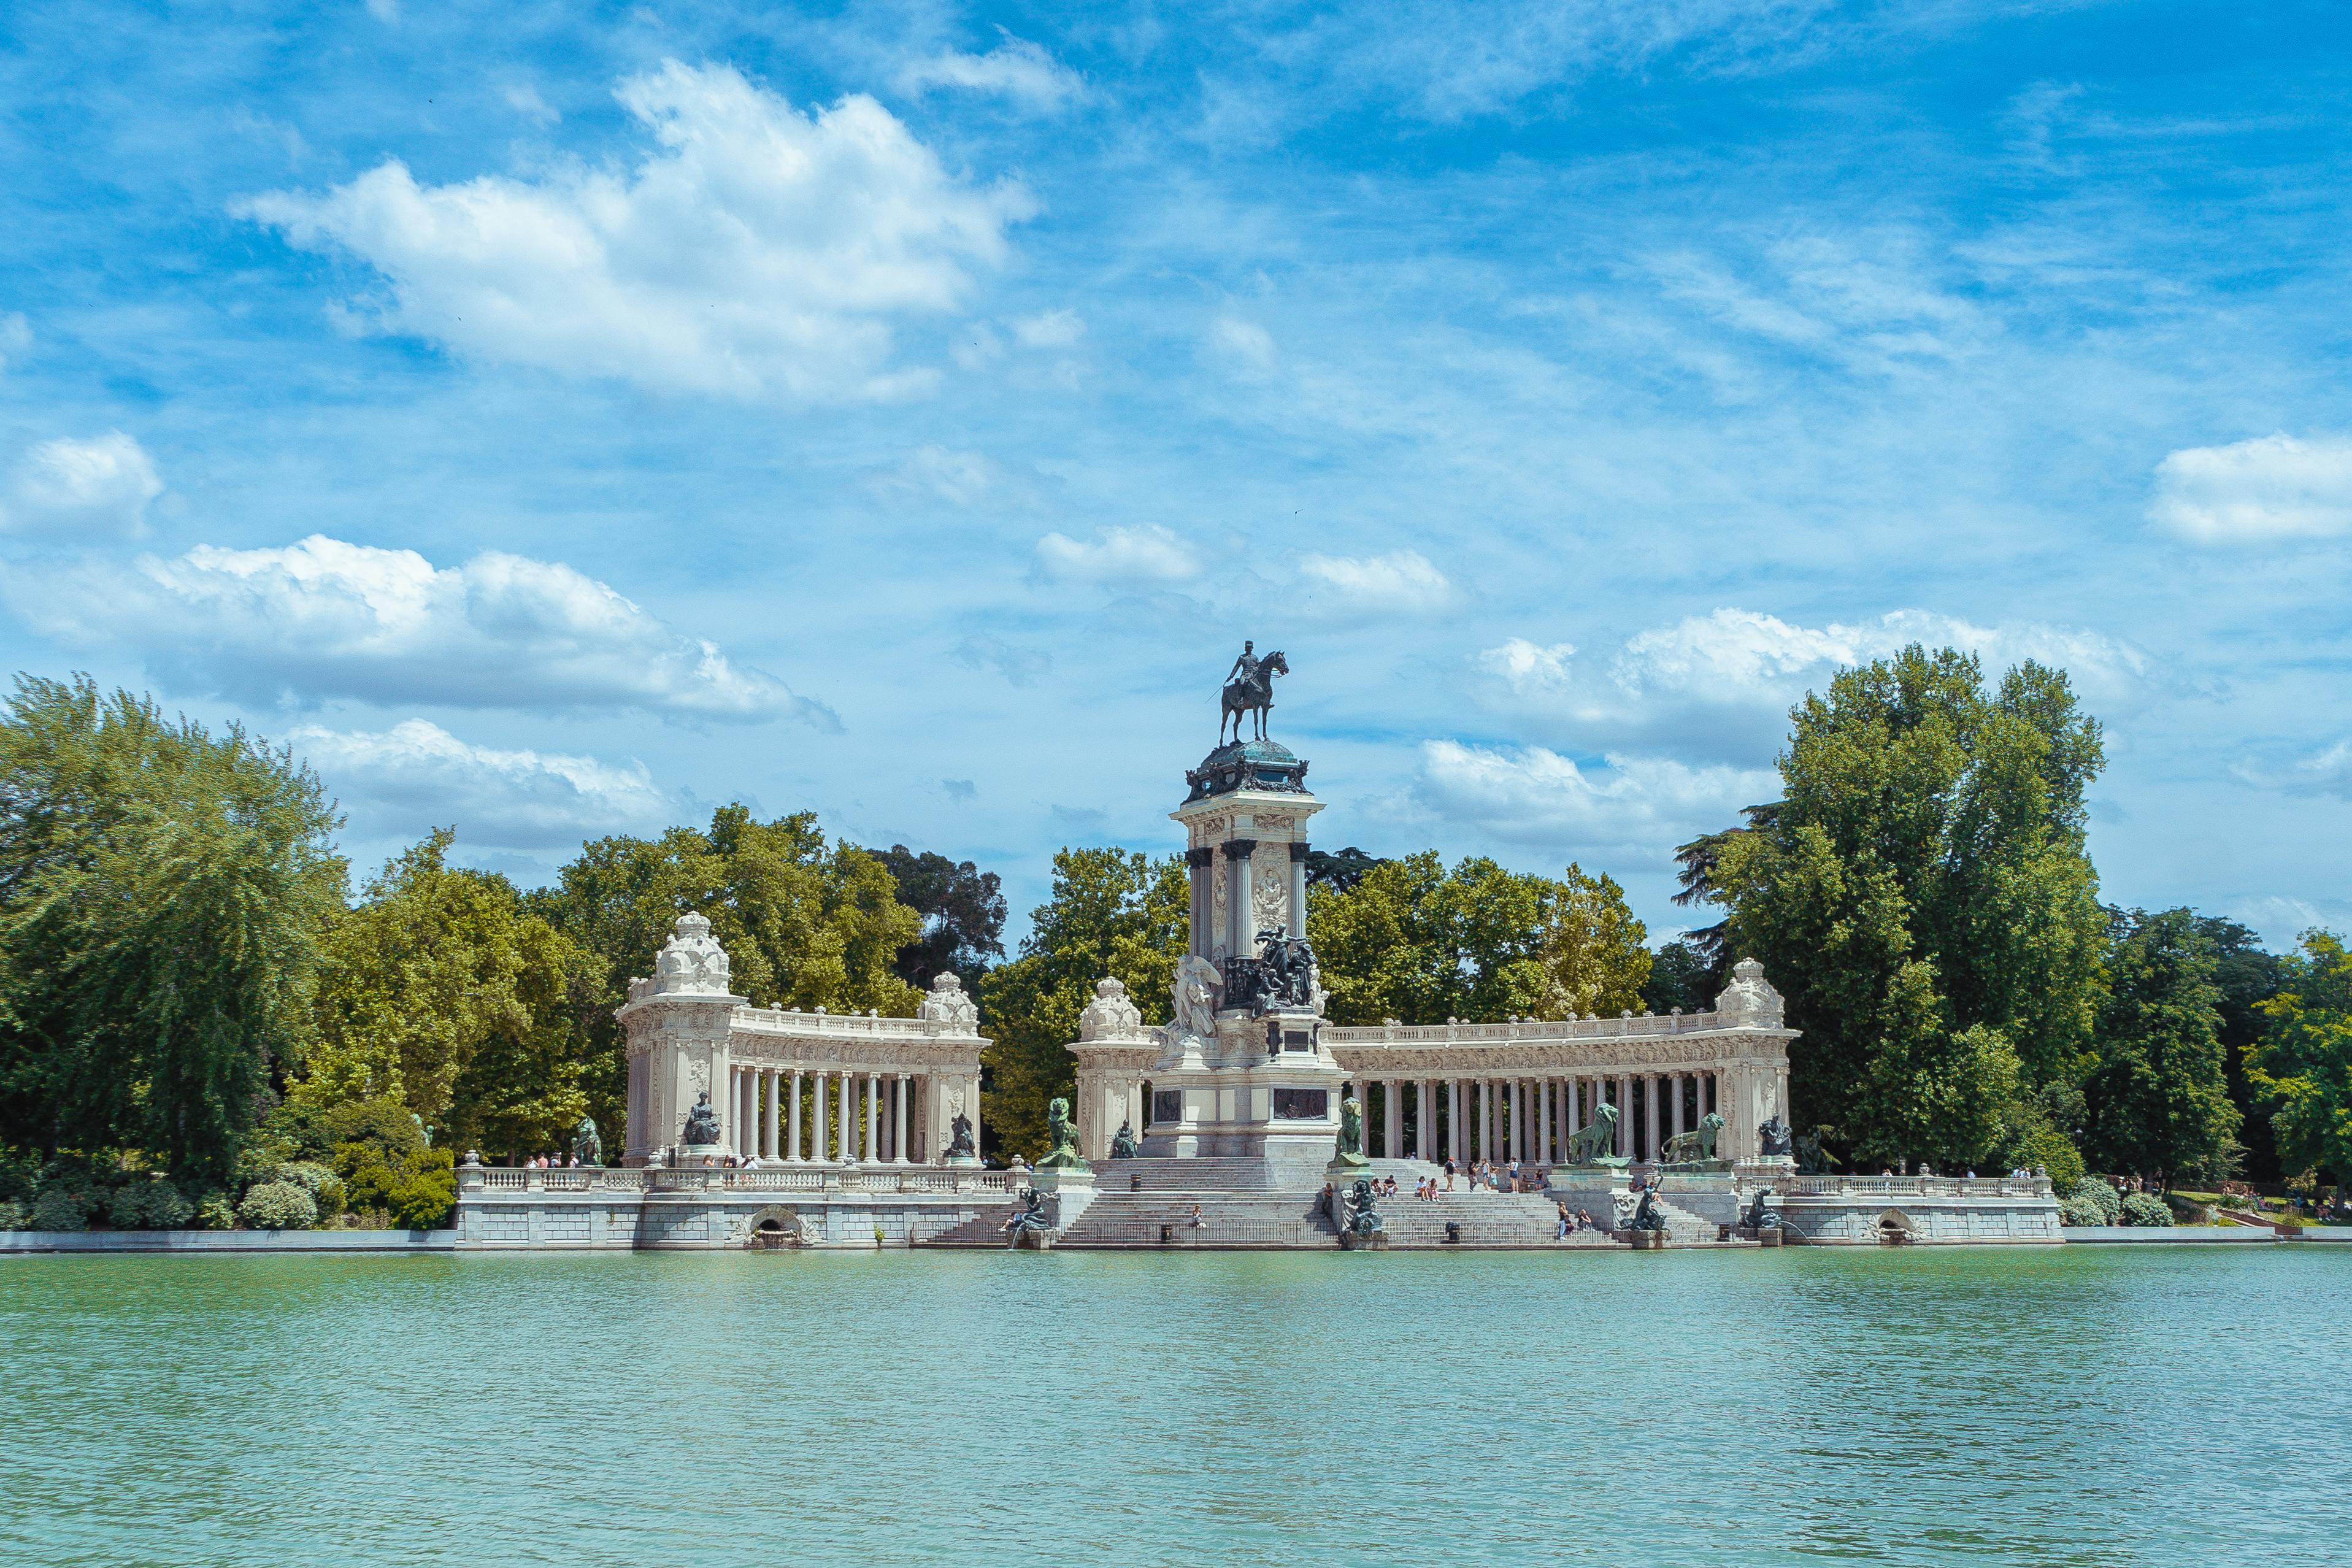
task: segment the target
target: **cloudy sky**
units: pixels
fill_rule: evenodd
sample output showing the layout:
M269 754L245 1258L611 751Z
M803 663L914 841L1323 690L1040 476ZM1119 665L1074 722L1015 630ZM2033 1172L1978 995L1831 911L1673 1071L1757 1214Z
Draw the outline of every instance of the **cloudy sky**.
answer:
M990 865L1025 910L1063 843L1171 847L1182 773L1213 742L1216 686L1244 636L1288 653L1275 732L1314 761L1323 842L1609 869L1665 934L1674 845L1767 796L1788 705L1839 665L1922 639L2063 664L2109 729L2093 845L2109 899L2233 913L2273 939L2352 918L2352 639L2347 37L2336 5L1591 1L1541 5L943 6L134 5L84 0L0 19L0 653L12 669L89 672L295 745L341 799L362 864L444 823L473 862L541 880L583 837L698 819L730 798Z

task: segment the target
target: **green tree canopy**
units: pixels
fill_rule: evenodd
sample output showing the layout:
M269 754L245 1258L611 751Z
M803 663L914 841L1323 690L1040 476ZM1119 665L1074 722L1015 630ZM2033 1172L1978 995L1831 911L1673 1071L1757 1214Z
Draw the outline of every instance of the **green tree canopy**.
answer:
M1095 983L1108 976L1121 980L1148 1022L1166 1021L1175 968L1189 938L1189 884L1181 855L1156 859L1117 847L1063 849L1055 856L1051 900L1032 912L1033 928L1014 960L992 971L982 982L983 1031L993 1038L982 1060L988 1070L988 1110L982 1131L994 1146L1033 1158L1045 1152L1047 1103L1074 1092L1076 1064L1066 1047L1076 1038L1080 1013L1093 997Z
M1422 1024L1454 1017L1486 1020L1542 1011L1609 1013L1637 1006L1651 962L1642 924L1633 919L1616 883L1571 865L1559 880L1507 870L1490 859L1468 857L1449 870L1433 850L1370 864L1346 891L1319 888L1310 890L1308 928L1334 1023L1375 1025L1389 1017Z
M2221 993L2216 982L2219 954L2191 910L2178 909L2152 914L2114 911L2105 994L2099 1005L2095 1032L2096 1061L2086 1084L2088 1156L2102 1170L2194 1180L2218 1179L2233 1172L2239 1114L2228 1099L2219 1030Z
M1789 997L1790 1024L1805 1032L1791 1052L1792 1090L1809 1121L1819 1120L1867 1162L1927 1156L1953 1163L1984 1159L2000 1142L2004 1107L2021 1090L2079 1078L2089 1059L2105 923L2084 841L2084 792L2102 763L2099 725L2079 710L2064 674L2030 662L2011 670L1990 694L1974 657L1913 646L1894 658L1843 672L1793 710L1790 743L1779 761L1785 798L1708 846L1713 894L1729 906L1733 946L1761 960Z
M105 697L87 677L61 682L20 677L0 723L0 1140L44 1149L115 1147L143 1151L190 1185L225 1178L266 1106L273 1075L299 1059L308 1038L310 994L326 918L340 903L346 868L330 844L338 820L310 771L232 726L218 737L122 690Z
M2247 1050L2247 1075L2255 1090L2273 1107L2272 1126L2282 1167L2292 1174L2323 1169L2339 1182L2352 1181L2352 959L2340 937L2316 930L2305 935L2298 950L2281 960L2281 991L2263 1005L2269 1024L2261 1040Z
M718 809L708 831L676 827L655 840L616 836L587 844L551 888L531 895L530 907L590 954L593 982L578 1022L590 1041L583 1088L608 1147L619 1147L625 1111L624 1039L611 1013L625 1000L628 977L646 974L679 914L704 913L730 956L734 986L759 1005L912 1016L920 994L896 971L900 953L922 937L923 918L898 900L897 882L881 858L845 841L829 844L812 812L760 822L740 803Z
M519 1154L562 1146L588 1106L582 1084L587 1040L581 1025L594 981L589 955L535 912L503 876L446 865L454 832L444 828L391 860L366 888L362 902L333 920L317 1001L318 1044L294 1100L324 1107L395 1097L446 1143Z

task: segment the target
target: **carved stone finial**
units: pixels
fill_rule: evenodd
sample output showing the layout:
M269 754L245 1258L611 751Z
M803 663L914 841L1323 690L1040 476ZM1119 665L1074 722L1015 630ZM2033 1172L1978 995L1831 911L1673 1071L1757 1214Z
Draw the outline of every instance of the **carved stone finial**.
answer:
M728 994L730 990L730 960L720 944L710 935L710 921L699 913L690 911L677 918L672 937L657 955L649 990L656 994Z
M1766 980L1761 963L1752 958L1743 958L1734 965L1732 982L1718 997L1716 1005L1724 1024L1730 1026L1780 1027L1784 1017L1784 999Z
M1079 1038L1082 1043L1110 1040L1139 1039L1146 1037L1140 1011L1129 996L1123 982L1115 977L1105 977L1096 985L1096 998L1082 1011L1079 1022Z
M964 992L960 975L948 970L934 977L929 993L918 1006L918 1018L939 1021L969 1028L976 1027L978 1017L977 1004Z

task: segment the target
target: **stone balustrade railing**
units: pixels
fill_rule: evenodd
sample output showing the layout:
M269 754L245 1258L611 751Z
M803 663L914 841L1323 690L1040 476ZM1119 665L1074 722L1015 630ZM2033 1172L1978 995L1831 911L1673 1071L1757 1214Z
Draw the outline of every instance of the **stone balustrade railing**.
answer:
M1947 1196L1960 1197L2052 1197L2054 1189L2048 1177L1868 1176L1831 1174L1773 1176L1761 1179L1780 1195L1856 1196L1861 1197Z
M1521 1042L1538 1044L1573 1039L1642 1037L1709 1032L1743 1027L1779 1027L1778 1020L1749 1022L1710 1011L1696 1013L1572 1019L1412 1026L1401 1025L1333 1026L1325 1028L1322 1037L1332 1046L1497 1043Z
M968 1169L813 1166L757 1169L677 1169L612 1167L534 1170L497 1167L460 1168L460 1188L502 1191L585 1192L599 1190L671 1192L732 1191L766 1192L866 1191L908 1193L1009 1190L1005 1173Z
M735 1027L808 1036L881 1039L977 1038L975 1025L932 1018L914 1018L854 1014L837 1014L746 1006L734 1013Z

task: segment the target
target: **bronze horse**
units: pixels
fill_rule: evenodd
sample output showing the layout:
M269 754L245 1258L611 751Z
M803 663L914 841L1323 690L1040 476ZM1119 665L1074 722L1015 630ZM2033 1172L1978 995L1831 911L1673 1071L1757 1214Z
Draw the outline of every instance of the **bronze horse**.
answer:
M1240 742L1240 716L1246 712L1255 712L1255 739L1266 740L1267 714L1272 703L1272 683L1275 677L1290 673L1282 650L1273 650L1258 661L1254 674L1229 682L1223 687L1219 744L1224 744L1225 720L1233 720L1234 742Z

